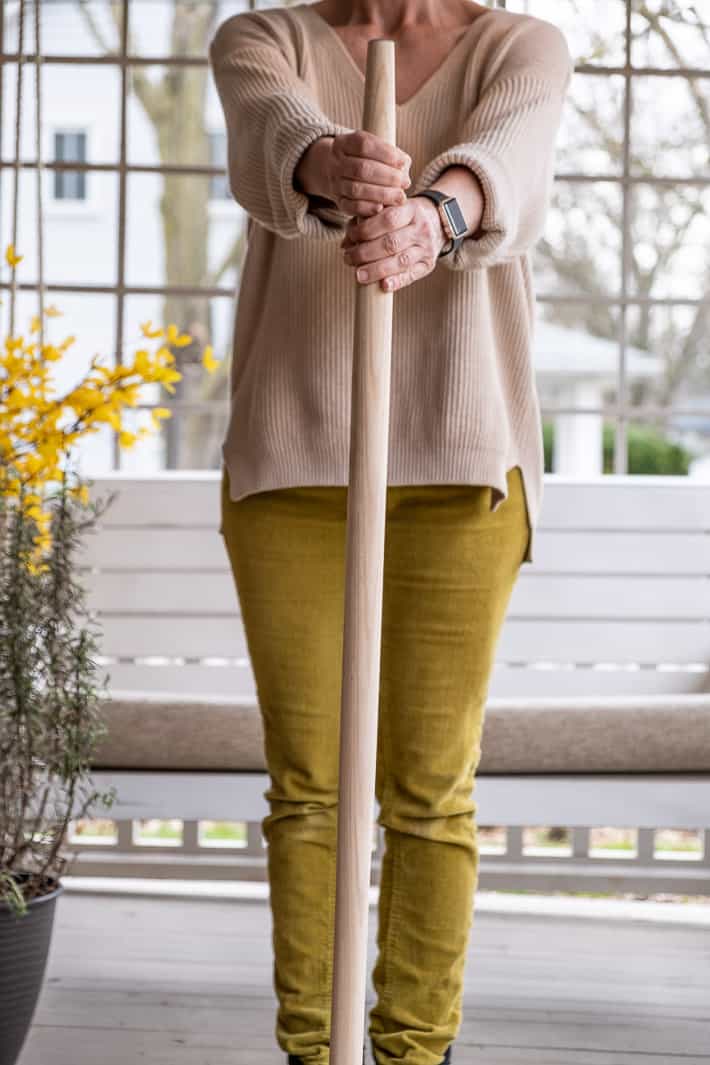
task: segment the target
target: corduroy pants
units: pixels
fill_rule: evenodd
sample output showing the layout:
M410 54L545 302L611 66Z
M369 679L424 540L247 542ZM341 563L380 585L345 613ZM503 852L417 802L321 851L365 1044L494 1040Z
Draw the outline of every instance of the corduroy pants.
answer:
M529 526L520 468L508 471L509 497L492 513L490 486L442 485L388 486L387 494L376 793L386 840L380 882L376 963L371 975L377 1000L370 1012L368 1034L377 1064L439 1065L462 1020L463 976L479 871L473 778L480 759L485 704L499 633L528 542ZM332 984L347 486L310 486L263 491L232 502L223 472L221 529L233 571L262 717L270 786L265 794L271 809L261 825L267 844L278 1046L314 1065L328 1065Z

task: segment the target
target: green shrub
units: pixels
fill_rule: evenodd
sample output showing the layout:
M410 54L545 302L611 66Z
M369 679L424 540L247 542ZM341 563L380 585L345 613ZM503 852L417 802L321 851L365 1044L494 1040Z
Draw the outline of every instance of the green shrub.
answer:
M628 474L643 475L687 475L693 454L680 445L671 441L658 430L648 427L630 426L627 431L628 461ZM614 473L614 424L605 423L603 429L603 473ZM554 424L546 420L543 425L544 463L545 473L553 472L552 465L554 441Z

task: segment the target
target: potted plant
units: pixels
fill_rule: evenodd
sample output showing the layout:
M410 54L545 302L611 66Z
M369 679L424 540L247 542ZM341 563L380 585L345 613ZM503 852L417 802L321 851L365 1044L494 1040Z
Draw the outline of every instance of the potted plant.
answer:
M0 499L0 760L2 791L0 811L0 1064L14 1065L26 1036L41 987L47 958L56 901L63 889L60 878L67 861L62 849L71 819L84 816L99 796L110 806L114 796L91 791L89 772L91 754L103 728L99 712L99 681L95 664L96 638L86 607L84 590L75 577L75 556L80 536L94 519L64 481L47 502L50 513L51 545L43 550L41 564L36 564L36 519L27 514L23 490L11 506L6 496Z
M109 808L115 796L92 789L90 771L95 746L105 731L99 707L108 677L100 677L97 663L99 631L91 615L78 569L82 540L111 501L93 500L73 461L75 443L108 423L116 430L120 447L130 447L171 413L162 407L150 411L152 426L129 432L124 423L127 408L137 406L142 385L156 382L172 392L179 375L170 348L193 340L173 325L155 329L149 321L141 326L142 337L160 344L154 352L143 346L119 366L103 366L96 357L72 390L55 395L51 368L74 342L73 336L57 345L44 341L45 323L34 318L26 335L8 336L0 353L0 1065L14 1065L25 1041L42 986L57 900L63 891L62 876L68 866L68 831L72 821L87 815L97 800ZM5 259L13 270L21 259L9 245ZM214 368L211 347L202 352L205 368ZM51 306L44 311L49 319L60 313Z

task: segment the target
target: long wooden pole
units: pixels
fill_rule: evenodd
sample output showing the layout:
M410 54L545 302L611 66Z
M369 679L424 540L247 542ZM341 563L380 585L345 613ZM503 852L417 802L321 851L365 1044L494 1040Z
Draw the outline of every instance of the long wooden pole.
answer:
M362 1065L367 971L368 911L374 817L388 449L393 293L383 292L378 283L357 286L355 308L345 575L345 598L341 706L334 964L329 1065ZM378 37L368 43L362 128L394 144L396 135L395 84L395 41Z

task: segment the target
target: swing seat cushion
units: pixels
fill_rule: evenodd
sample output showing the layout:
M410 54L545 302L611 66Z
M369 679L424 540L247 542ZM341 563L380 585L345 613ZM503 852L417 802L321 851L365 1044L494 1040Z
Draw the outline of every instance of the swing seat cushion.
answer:
M486 710L479 775L492 774L710 772L710 694L642 696L490 699ZM239 700L211 695L203 697L116 691L101 706L107 730L92 763L94 769L210 771L266 771L260 711L252 699Z

